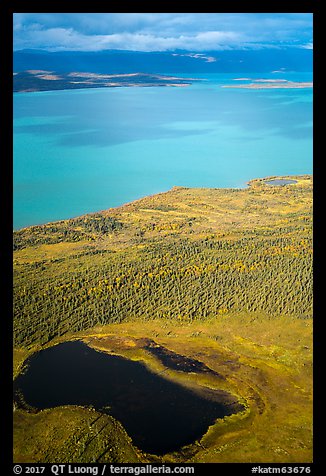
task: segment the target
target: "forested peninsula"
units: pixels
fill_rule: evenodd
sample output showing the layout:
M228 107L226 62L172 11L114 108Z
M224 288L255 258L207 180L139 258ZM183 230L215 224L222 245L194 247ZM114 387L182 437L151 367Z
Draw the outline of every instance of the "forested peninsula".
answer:
M112 418L106 415L105 432L89 433L90 426L98 427L100 415L93 410L79 407L62 407L34 413L18 407L14 413L15 424L14 447L15 461L83 462L90 458L102 462L229 462L311 462L312 366L312 176L303 175L252 180L246 188L218 189L175 187L168 192L146 197L120 207L61 221L29 227L14 232L14 377L22 373L27 358L40 350L64 342L78 339L99 350L142 361L154 372L166 371L166 378L190 387L199 384L212 389L221 388L235 395L243 407L243 411L217 421L200 440L182 450L160 457L144 453L135 447L123 428ZM152 353L155 346L168 356L174 354L202 363L214 372L199 374L167 366L162 356ZM73 442L75 435L83 442L83 452ZM112 441L111 450L103 451L107 440Z

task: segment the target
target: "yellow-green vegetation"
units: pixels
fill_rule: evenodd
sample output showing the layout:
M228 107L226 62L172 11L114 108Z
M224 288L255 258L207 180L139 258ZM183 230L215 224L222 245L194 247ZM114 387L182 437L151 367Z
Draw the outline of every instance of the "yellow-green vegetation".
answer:
M312 176L299 176L294 185L268 186L263 179L253 180L247 189L191 189L176 187L169 192L142 199L122 207L78 218L25 229L15 233L14 272L15 311L14 332L15 343L14 362L15 376L20 372L27 355L58 342L82 337L90 346L143 361L154 371L166 370L163 375L188 386L199 386L230 391L245 405L245 411L216 422L201 440L177 453L164 456L162 461L213 462L311 462L312 377ZM78 451L63 443L71 437L60 433L60 420L54 430L58 436L33 449L31 444L25 451L25 441L30 441L55 418L53 412L62 411L62 424L74 425L75 418L86 439L87 426L65 408L45 411L31 415L16 409L15 442L16 460L49 461L66 450L65 460L78 461ZM146 337L174 352L198 360L226 378L223 382L211 375L184 373L164 368L159 360L145 350L141 343ZM125 462L132 462L135 455L143 461L160 460L136 451L126 438ZM112 461L106 452L103 461Z
M19 462L84 463L108 461L118 463L126 461L137 463L139 459L131 444L131 440L119 422L107 415L96 412L92 409L70 406L42 411L36 414L15 410L14 415L14 460Z

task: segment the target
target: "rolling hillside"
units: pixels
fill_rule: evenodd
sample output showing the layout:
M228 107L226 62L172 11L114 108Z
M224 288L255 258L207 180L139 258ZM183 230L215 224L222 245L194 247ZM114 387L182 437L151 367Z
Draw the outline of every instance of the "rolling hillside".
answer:
M289 177L297 183L280 186L269 185L265 179L255 179L244 189L192 189L176 187L168 192L144 198L117 208L44 225L29 227L14 233L14 372L19 373L27 356L40 349L67 340L82 338L91 346L145 361L150 368L159 369L158 362L138 340L150 338L163 347L206 364L225 378L224 386L244 403L247 412L212 426L201 441L186 451L164 457L159 461L236 461L307 462L311 460L311 389L312 255L312 176ZM22 461L23 442L40 429L29 425L29 418L40 419L39 425L55 424L50 410L41 417L31 416L21 410L15 414L19 421L15 435L16 461ZM170 370L169 378L189 384L195 381L216 389L214 376L198 377ZM64 441L49 438L44 456L48 462L64 446ZM126 458L155 461L155 457L134 452L131 445ZM31 445L29 457L38 460ZM128 440L124 437L124 445L128 447ZM107 454L103 460L111 461Z

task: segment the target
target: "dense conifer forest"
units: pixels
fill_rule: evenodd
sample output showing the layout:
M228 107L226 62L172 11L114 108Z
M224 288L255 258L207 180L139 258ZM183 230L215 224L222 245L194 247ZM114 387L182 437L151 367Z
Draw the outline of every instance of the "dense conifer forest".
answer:
M132 320L161 318L187 322L217 319L223 314L245 312L268 317L283 315L303 319L312 317L312 271L311 180L306 177L294 185L271 186L257 180L249 189L225 189L215 190L175 188L170 192L141 200L117 209L64 221L24 229L14 233L15 265L14 283L15 311L14 339L17 346L27 346L36 342L43 344L70 331L79 331L106 324ZM65 253L65 246L75 243L74 252ZM59 244L62 252L56 253Z

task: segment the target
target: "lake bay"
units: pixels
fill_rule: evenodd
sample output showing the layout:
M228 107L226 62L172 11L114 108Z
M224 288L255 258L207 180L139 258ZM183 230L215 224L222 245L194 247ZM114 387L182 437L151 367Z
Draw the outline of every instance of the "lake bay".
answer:
M242 187L252 178L276 175L292 175L312 173L312 89L238 89L221 87L236 84L240 74L207 74L196 76L203 81L196 81L189 87L130 87L56 91L29 93L15 93L14 98L14 229L62 219L121 205L135 199L167 190L174 186L197 187ZM264 74L263 79L282 79L302 82L311 81L311 73L281 73ZM262 79L262 73L247 75L251 78Z

